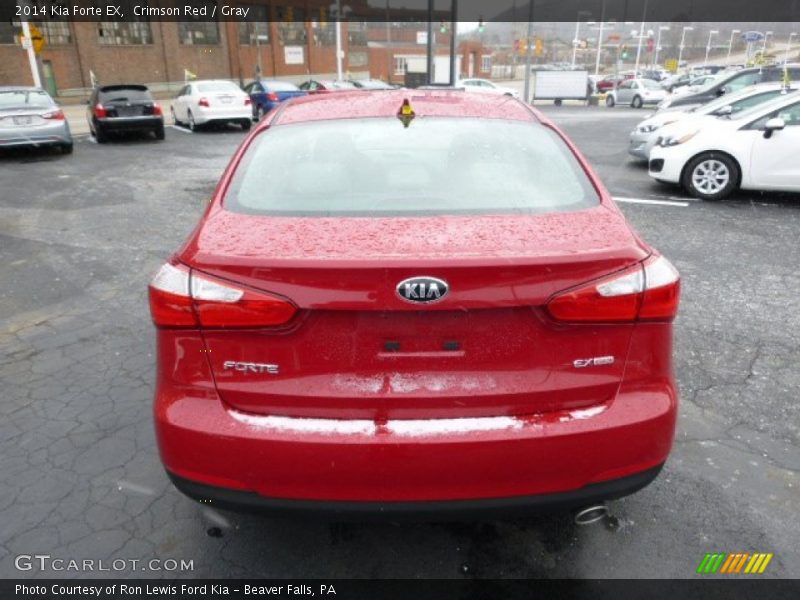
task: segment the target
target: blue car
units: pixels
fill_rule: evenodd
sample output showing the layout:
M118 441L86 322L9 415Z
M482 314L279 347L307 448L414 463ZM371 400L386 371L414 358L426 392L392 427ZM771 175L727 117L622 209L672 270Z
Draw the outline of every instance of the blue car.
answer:
M252 102L254 120L260 120L268 112L284 101L293 97L306 95L306 92L301 90L295 85L289 82L274 80L258 80L250 83L244 87L244 91L249 94Z

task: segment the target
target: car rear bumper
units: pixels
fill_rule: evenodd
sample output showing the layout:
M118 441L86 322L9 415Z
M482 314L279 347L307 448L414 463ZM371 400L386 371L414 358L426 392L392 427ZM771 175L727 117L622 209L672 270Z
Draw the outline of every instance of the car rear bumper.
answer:
M98 119L96 126L107 132L124 131L135 131L139 130L146 131L151 131L164 126L163 117L155 116L139 116L137 117L123 117Z
M189 494L232 506L282 508L290 501L312 502L307 507L333 502L338 511L351 512L346 503L430 503L486 500L502 506L549 505L580 503L627 494L604 495L617 488L611 482L654 470L664 463L672 445L677 401L673 383L668 380L619 393L613 401L585 410L515 417L375 422L368 420L309 419L248 415L225 406L211 389L196 396L178 388L156 392L155 421L162 461L180 488ZM633 479L619 489L634 491L650 480Z
M0 128L0 147L34 146L53 145L63 145L72 143L72 138L68 124L64 120L32 127L14 128Z
M447 519L494 518L511 518L549 511L575 509L629 495L645 487L657 477L664 465L659 465L648 470L612 480L591 484L576 490L548 494L472 500L396 502L303 500L266 497L250 492L211 486L185 479L168 472L173 483L182 493L199 502L223 509L300 517L310 516L335 519L401 518L442 520Z
M192 112L196 124L204 124L216 122L226 122L248 120L252 120L253 110L251 105L244 105L238 108L204 110L201 108L193 108Z

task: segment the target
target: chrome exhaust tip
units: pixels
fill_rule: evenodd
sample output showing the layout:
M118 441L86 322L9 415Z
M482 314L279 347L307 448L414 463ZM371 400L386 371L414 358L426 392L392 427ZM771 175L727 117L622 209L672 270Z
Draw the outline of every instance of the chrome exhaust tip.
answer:
M605 519L609 514L608 507L604 504L597 504L582 509L576 512L574 518L574 523L577 525L588 525Z

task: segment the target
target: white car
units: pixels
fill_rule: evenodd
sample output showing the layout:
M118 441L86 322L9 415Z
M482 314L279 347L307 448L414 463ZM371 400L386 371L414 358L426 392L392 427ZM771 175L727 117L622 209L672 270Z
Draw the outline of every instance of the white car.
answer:
M708 116L686 122L674 123L663 128L658 144L651 152L649 162L649 175L660 182L681 184L690 195L707 200L720 200L738 189L800 192L800 93L789 93L745 111L732 115L727 120Z
M611 108L617 104L624 105L629 105L635 108L640 108L645 105L655 105L665 99L668 94L659 83L649 79L629 79L623 81L613 90L606 95L606 105Z
M177 125L186 124L193 132L199 126L214 123L237 123L245 130L249 130L252 123L252 109L250 96L233 83L225 80L206 80L204 81L194 81L184 86L173 100L171 105L172 117Z
M781 94L797 91L797 86L791 87L787 90L781 83L766 83L747 87L741 90L723 96L698 107L681 106L656 112L654 115L641 121L633 130L630 135L628 153L636 158L648 160L651 151L655 145L663 127L677 122L709 115L717 117L726 117L769 101Z
M519 97L519 92L512 88L499 86L488 80L477 78L463 79L457 82L456 87L463 87L465 91L490 94L511 96L517 98Z

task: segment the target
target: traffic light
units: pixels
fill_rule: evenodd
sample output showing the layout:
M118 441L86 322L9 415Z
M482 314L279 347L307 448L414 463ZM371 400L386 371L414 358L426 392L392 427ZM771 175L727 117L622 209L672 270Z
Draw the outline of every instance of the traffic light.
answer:
M628 49L627 45L622 45L621 48L621 57L623 60L628 58Z
M448 27L446 21L442 20L441 20L439 29L440 33L444 34L448 32Z
M479 33L483 33L485 29L485 26L484 21L481 17L479 20L478 29Z

